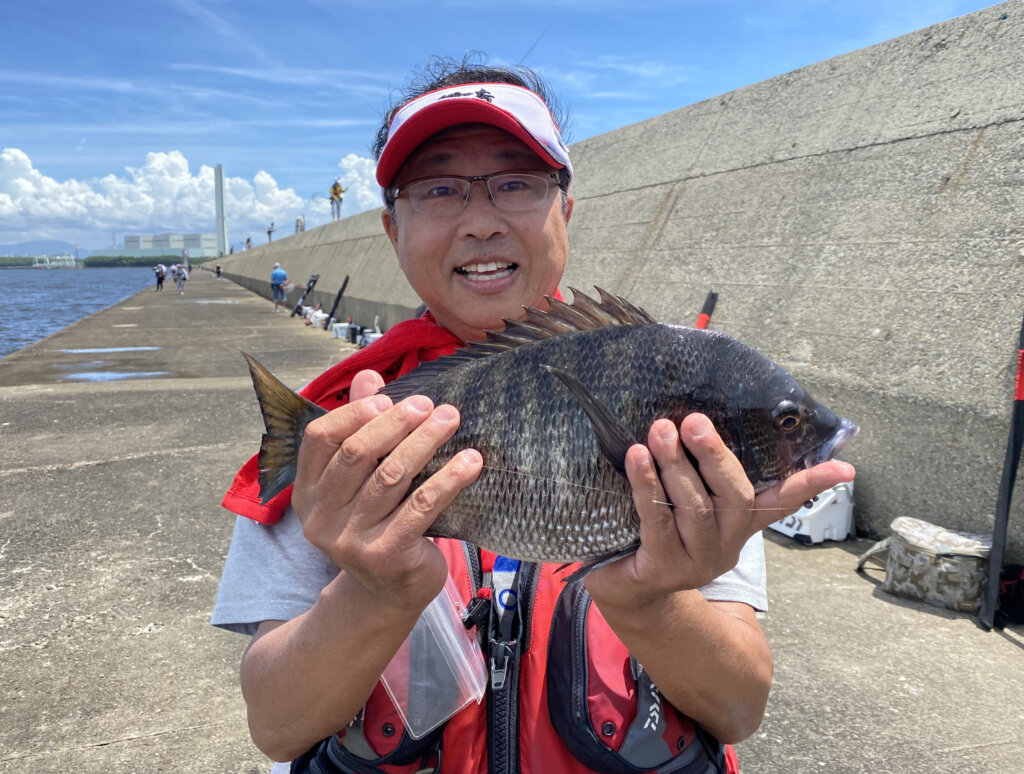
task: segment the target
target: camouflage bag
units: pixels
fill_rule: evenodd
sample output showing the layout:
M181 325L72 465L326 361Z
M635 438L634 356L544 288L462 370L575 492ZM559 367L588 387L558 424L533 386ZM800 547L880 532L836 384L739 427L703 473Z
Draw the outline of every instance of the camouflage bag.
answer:
M891 536L877 543L858 559L857 570L861 571L867 561L885 553L885 578L881 586L882 590L896 595L924 601L932 605L970 614L977 614L985 587L992 537L988 535L951 531L919 519L899 517L890 524Z

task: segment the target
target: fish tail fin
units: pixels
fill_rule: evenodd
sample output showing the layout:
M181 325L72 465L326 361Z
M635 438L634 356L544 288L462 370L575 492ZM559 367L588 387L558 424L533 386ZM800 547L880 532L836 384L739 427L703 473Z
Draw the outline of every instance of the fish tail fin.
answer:
M597 557L593 560L585 563L578 569L563 579L563 583L570 584L582 580L591 572L635 553L639 548L641 542L637 541L632 544L620 550L601 556ZM560 572L569 567L571 564L564 564L557 568L554 572Z
M265 504L294 482L299 446L307 424L325 413L326 410L309 401L287 387L251 356L243 352L249 368L266 429L263 436L258 458L259 472L260 502Z

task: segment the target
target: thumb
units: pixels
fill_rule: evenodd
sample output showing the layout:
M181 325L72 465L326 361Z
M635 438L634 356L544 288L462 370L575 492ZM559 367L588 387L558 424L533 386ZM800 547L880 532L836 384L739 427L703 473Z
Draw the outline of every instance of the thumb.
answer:
M383 379L377 372L370 370L365 370L357 373L353 379L350 388L350 400L355 401L375 394L385 383Z

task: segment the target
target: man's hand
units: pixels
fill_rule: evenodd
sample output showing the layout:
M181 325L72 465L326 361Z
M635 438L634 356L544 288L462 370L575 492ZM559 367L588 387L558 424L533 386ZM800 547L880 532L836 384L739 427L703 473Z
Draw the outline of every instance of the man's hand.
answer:
M626 455L626 470L641 523L641 544L638 552L590 574L585 583L597 602L635 609L675 591L700 588L735 567L744 544L754 533L794 511L813 496L837 484L854 479L854 469L848 463L832 460L796 473L778 485L756 496L739 460L730 451L707 418L697 413L685 417L678 430L670 420L656 420L649 432L646 446L636 444ZM683 449L683 443L697 461L700 475L690 462Z
M292 502L308 541L322 550L342 569L391 606L424 606L442 589L448 568L440 551L423 534L438 515L461 490L476 480L482 468L482 458L476 450L463 450L413 492L408 491L411 482L441 446L455 433L459 423L459 412L449 404L436 407L425 396L412 396L394 405L388 397L375 394L384 382L376 372L364 371L357 374L350 388L351 402L309 424L300 449Z

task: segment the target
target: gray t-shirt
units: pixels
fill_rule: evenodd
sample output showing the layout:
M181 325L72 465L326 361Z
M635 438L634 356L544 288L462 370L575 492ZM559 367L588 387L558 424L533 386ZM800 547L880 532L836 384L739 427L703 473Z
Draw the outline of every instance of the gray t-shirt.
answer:
M287 621L309 610L316 601L320 593L337 575L338 569L328 557L304 538L300 522L290 506L276 525L266 526L244 517L237 518L211 620L212 625L232 631L253 635L261 622L269 620ZM764 549L761 533L755 533L743 548L737 566L699 590L709 600L743 602L760 611L767 609Z

